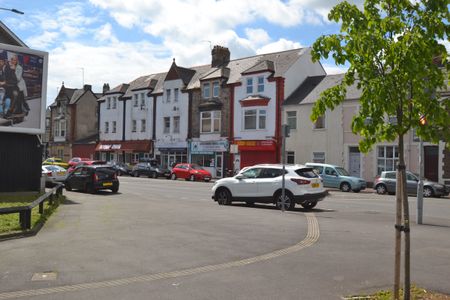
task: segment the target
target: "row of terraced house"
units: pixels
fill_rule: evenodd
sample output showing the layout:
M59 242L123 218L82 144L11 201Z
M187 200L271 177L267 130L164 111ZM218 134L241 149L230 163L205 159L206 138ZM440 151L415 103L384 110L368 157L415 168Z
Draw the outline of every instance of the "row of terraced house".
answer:
M359 108L359 90L353 87L348 90L346 101L333 111L329 111L313 124L309 118L312 106L323 90L340 83L344 75L327 75L320 62L311 62L311 48L303 48L231 60L229 48L216 46L211 50L211 64L187 68L178 66L174 60L167 72L148 75L110 89L105 83L102 94L95 94L87 84L81 89L70 89L63 86L47 113L49 140L48 155L61 157L67 160L74 156L86 156L103 160L134 163L144 158L156 158L163 166L170 166L176 162L191 162L200 164L218 178L226 176L226 170L236 171L246 166L258 163L279 163L281 159L281 124L289 124L292 135L286 140L287 163L324 162L344 166L354 175L360 176L371 182L381 171L394 169L399 154L395 142L379 144L368 154L360 153L358 147L359 137L351 132L351 120ZM435 145L425 143L425 173L430 179L450 184L450 156L442 143ZM411 131L406 143L406 159L410 170L416 172L418 168L418 140Z

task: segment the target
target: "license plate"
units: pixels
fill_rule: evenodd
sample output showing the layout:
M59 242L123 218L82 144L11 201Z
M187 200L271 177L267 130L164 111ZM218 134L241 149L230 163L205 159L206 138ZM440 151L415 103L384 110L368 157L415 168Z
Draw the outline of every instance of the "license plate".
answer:
M112 186L113 185L112 182L107 182L103 183L103 186Z
M315 188L319 188L320 186L320 184L318 183L312 183L312 187Z
M65 174L65 172L57 172L57 175L60 176L64 176Z
M210 180L210 177L204 177L204 180Z

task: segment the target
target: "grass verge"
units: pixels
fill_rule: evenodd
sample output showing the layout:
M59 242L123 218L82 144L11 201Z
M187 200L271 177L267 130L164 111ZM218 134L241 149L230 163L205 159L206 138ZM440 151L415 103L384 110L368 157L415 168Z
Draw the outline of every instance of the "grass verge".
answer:
M413 300L450 300L450 296L438 293L431 292L424 289L415 286L411 286L411 292L410 299ZM367 295L351 296L343 298L346 300L390 300L394 299L393 295L393 291L387 290L383 290L371 295ZM403 299L403 292L401 289L400 294L400 299Z
M39 206L37 206L32 209L31 226L32 230L37 225L46 221L48 218L56 209L61 202L64 201L65 197L61 195L61 196L55 198L56 200L53 205L49 205L48 201L45 201L44 206L44 213L41 215L39 212ZM24 232L20 226L19 217L19 213L14 214L0 215L0 234L12 234L17 233ZM28 205L42 195L40 194L33 195L11 196L0 196L0 208L20 206L24 206Z

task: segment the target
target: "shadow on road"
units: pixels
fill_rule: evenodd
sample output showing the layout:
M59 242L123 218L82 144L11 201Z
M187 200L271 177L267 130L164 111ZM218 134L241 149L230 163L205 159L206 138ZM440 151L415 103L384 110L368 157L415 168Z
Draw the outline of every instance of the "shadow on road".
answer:
M272 204L266 204L268 205L262 204L253 204L251 205L243 203L236 204L238 203L234 203L230 206L258 209L276 210L280 210L277 207ZM322 209L318 208L310 209L305 209L301 207L295 207L294 210L288 211L285 212L303 212L301 213L310 212L319 213L334 212L334 210L328 209Z

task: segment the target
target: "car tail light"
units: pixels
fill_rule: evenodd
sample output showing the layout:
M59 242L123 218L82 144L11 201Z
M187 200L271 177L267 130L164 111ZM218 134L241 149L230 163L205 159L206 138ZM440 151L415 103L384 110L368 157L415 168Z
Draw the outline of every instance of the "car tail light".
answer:
M94 173L93 175L93 179L94 183L96 181L98 181L98 177L96 173Z
M47 176L52 176L52 172L47 172Z
M113 179L117 179L117 174L115 171L113 174Z
M380 181L380 177L378 174L375 178L375 183L376 183Z
M291 182L292 181L298 184L299 185L304 185L312 183L308 180L302 179L291 178Z

